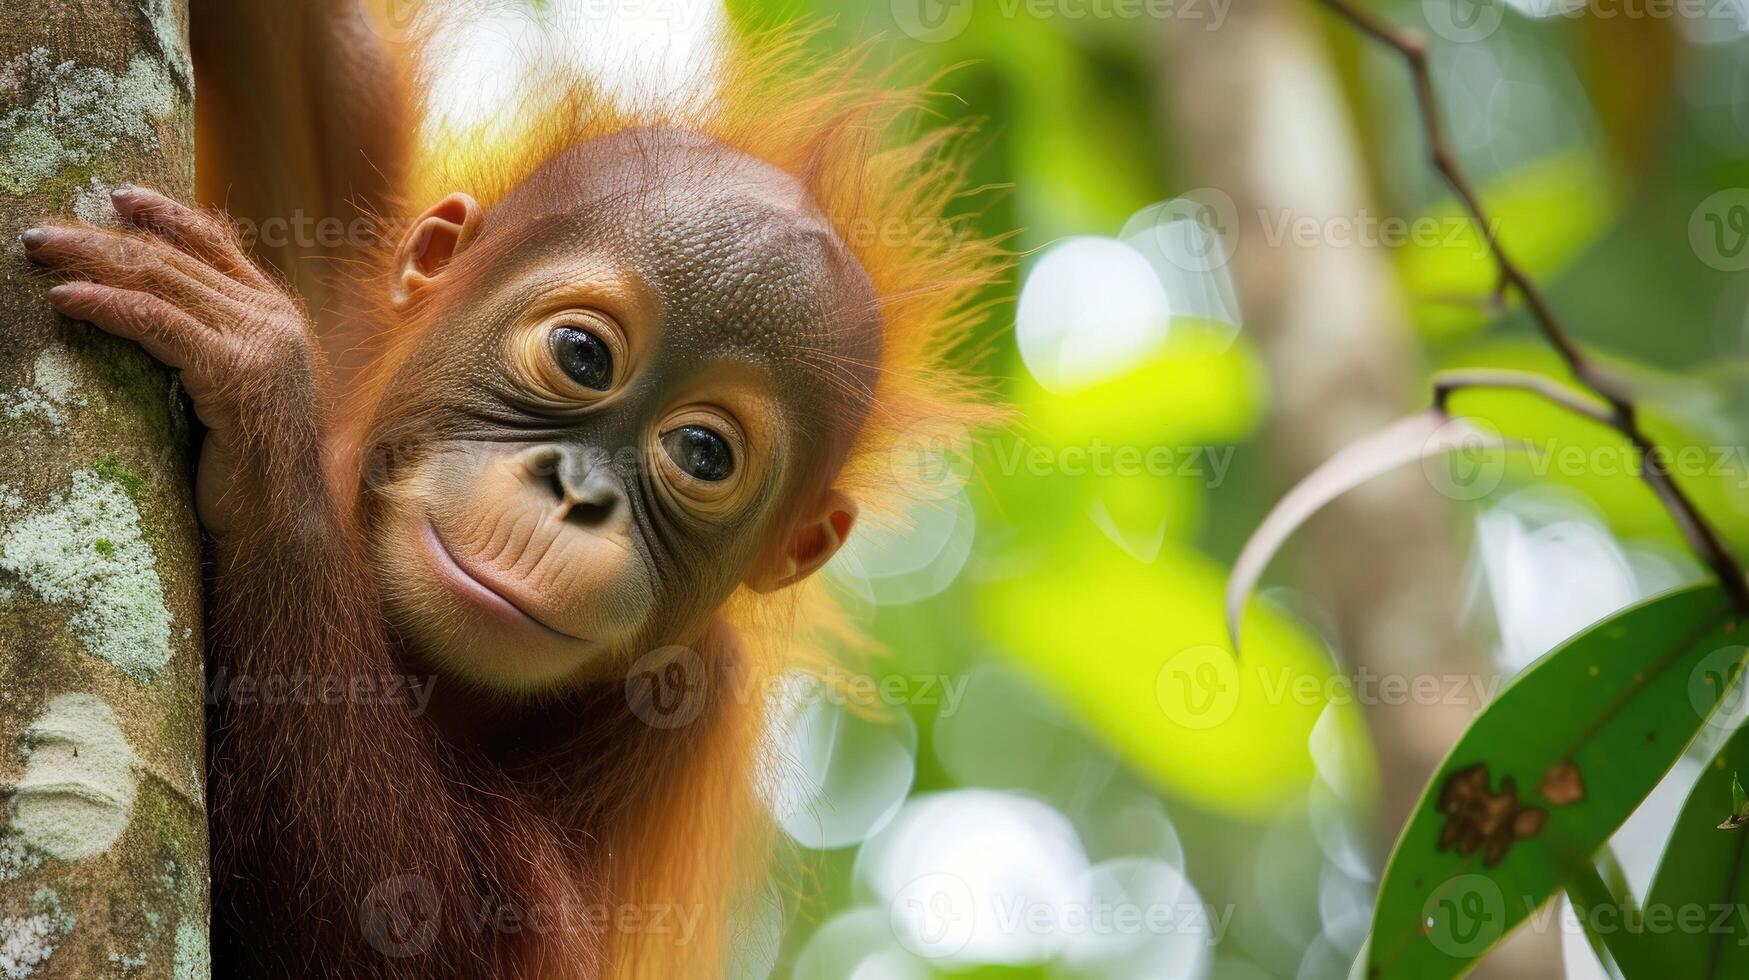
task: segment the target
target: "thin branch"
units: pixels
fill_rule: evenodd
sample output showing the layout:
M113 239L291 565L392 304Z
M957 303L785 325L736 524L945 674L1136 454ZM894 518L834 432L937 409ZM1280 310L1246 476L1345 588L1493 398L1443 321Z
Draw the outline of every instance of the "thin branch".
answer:
M1505 298L1500 292L1492 292L1485 296L1479 296L1472 293L1418 293L1412 298L1417 302L1470 308L1497 315L1505 311Z
M1515 390L1534 394L1571 412L1610 428L1617 428L1614 413L1605 404L1585 398L1543 376L1526 372L1503 370L1446 371L1432 378L1434 408L1447 410L1450 395L1458 391L1472 389Z
M1574 340L1535 283L1505 249L1447 138L1429 68L1427 39L1420 32L1399 27L1357 7L1349 0L1319 0L1323 5L1367 35L1400 54L1410 68L1430 162L1453 190L1488 246L1498 270L1502 292L1507 285L1520 294L1543 336L1556 350L1575 378L1610 407L1606 423L1625 435L1642 458L1641 475L1670 514L1690 546L1714 572L1739 614L1749 614L1749 584L1735 555L1661 463L1654 444L1640 426L1637 407L1624 385L1604 371Z

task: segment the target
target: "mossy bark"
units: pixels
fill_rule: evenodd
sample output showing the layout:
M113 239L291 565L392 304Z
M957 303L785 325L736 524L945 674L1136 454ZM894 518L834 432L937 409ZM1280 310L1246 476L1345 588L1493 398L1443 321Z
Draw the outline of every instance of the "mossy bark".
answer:
M24 262L16 238L24 228L49 219L113 220L107 192L123 182L151 186L187 199L193 192L193 83L188 54L186 0L0 0L0 267L0 802L0 977L206 977L209 971L199 539L192 509L190 431L184 398L170 375L134 347L52 314L43 297L45 281Z

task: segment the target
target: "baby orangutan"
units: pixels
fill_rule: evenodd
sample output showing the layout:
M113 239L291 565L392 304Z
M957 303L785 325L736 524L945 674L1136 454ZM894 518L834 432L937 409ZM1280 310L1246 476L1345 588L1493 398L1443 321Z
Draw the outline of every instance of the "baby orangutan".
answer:
M339 283L353 331L379 341L358 373L334 371L302 298L256 264L222 219L140 187L114 193L121 228L44 224L23 236L28 258L58 276L48 298L60 312L137 343L179 374L206 431L197 470L197 512L211 539L210 663L234 676L434 676L430 714L379 704L218 704L211 717L215 951L219 975L483 977L710 976L722 970L724 914L757 878L760 705L746 685L783 667L766 595L806 580L842 546L859 514L850 487L878 485L880 433L922 420L972 417L933 358L965 317L952 311L988 274L986 245L853 242L844 231L858 215L938 215L949 194L932 141L874 154L841 119L879 103L866 91L822 89L822 73L756 98L722 94L715 114L636 120L564 100L518 155L458 175L355 280ZM685 724L660 724L631 693L641 663L678 656L690 667Z
M465 194L448 197L425 214L398 262L397 304L430 306L428 337L388 384L386 430L430 434L424 460L389 477L377 517L379 581L395 623L424 651L452 672L490 687L537 691L622 669L628 658L666 644L691 642L739 582L767 591L808 575L835 552L854 522L857 505L830 485L865 409L880 351L880 324L868 278L792 176L708 141L674 130L633 130L583 144L532 175L486 217ZM515 636L518 650L507 657L504 637Z

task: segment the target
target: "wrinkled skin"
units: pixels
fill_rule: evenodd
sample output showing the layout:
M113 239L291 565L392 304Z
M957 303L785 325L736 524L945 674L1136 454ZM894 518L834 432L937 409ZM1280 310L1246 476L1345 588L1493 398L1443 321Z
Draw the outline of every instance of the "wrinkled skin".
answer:
M90 226L39 227L27 230L21 238L28 257L39 265L67 273L69 279L51 288L47 296L58 311L140 344L154 357L178 371L206 433L199 460L196 506L202 524L222 546L235 538L236 525L273 490L274 477L242 447L252 414L283 400L302 408L302 418L275 419L286 439L308 443L316 431L314 415L318 362L300 301L251 261L223 222L147 189L127 187L111 195L119 219L146 235Z
M778 587L817 568L848 533L855 507L828 491L879 357L877 317L868 281L793 177L693 135L645 129L587 143L557 158L487 214L460 195L408 234L396 306L426 330L391 379L368 437L365 501L371 556L391 622L417 651L448 673L495 692L539 692L611 673L647 649L694 639L738 584ZM313 413L321 366L298 302L251 264L221 222L144 189L117 192L117 214L148 236L88 227L34 228L24 242L32 260L73 277L50 292L59 310L139 343L180 371L208 433L200 460L199 511L224 561L226 539L285 475L263 472L246 445L255 392L275 391L273 410Z
M477 679L525 679L534 686L691 636L758 560L766 539L853 410L825 379L858 374L820 360L823 350L872 362L874 351L855 351L850 338L877 336L867 283L792 178L684 135L645 132L584 144L534 176L491 215L445 274L464 286L465 298L445 310L391 385L387 403L404 406L383 432L426 431L429 455L411 466L389 467L377 552L395 619L455 671ZM593 394L542 377L546 340L554 323L619 330L622 342L609 391ZM708 427L733 449L734 473L713 485L687 477L664 450L661 437L683 423ZM456 577L442 552L528 615L478 604L457 618L442 615ZM515 637L514 651L494 643L494 634Z

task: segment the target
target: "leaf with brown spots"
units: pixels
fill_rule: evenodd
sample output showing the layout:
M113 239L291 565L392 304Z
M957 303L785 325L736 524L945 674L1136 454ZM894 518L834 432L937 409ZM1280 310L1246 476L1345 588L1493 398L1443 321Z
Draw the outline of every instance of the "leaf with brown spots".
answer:
M1368 975L1379 980L1446 980L1468 973L1491 946L1580 874L1594 874L1588 863L1681 755L1725 692L1722 685L1693 682L1743 653L1743 646L1724 634L1730 607L1720 587L1709 585L1674 592L1629 609L1566 642L1525 671L1475 718L1443 764L1398 842L1381 884L1367 956ZM1493 895L1484 903L1490 928L1480 941L1459 940L1475 934L1458 898ZM1724 835L1713 829L1722 803L1714 800L1706 833L1716 838L1749 841L1749 835Z
M1438 808L1448 817L1440 832L1438 847L1442 850L1455 848L1460 855L1467 855L1482 849L1485 866L1493 866L1503 858L1516 840L1533 836L1540 831L1547 818L1547 810L1520 804L1514 777L1504 777L1498 793L1489 792L1486 764L1478 764L1451 774L1441 792Z
M1539 787L1541 794L1554 806L1566 806L1578 803L1584 799L1585 791L1583 779L1578 767L1569 761L1564 761L1549 770Z

